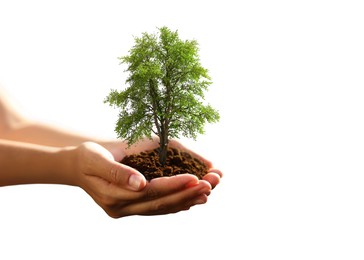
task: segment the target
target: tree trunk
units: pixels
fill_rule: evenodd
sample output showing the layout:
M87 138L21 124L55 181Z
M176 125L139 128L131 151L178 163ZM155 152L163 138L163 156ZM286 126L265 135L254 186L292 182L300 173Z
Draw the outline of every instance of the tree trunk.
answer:
M168 135L165 130L166 129L162 129L160 137L160 143L159 154L159 160L162 165L165 165L167 156L168 142Z

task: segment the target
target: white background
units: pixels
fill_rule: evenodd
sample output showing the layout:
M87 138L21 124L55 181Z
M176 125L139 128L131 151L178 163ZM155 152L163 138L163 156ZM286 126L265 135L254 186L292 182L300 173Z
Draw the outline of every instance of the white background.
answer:
M157 27L166 26L179 32L182 39L195 39L200 43L201 64L209 70L214 82L207 95L208 101L221 112L221 122L206 127L206 134L195 141L183 140L191 147L213 161L225 174L220 185L215 189L207 204L193 208L188 212L156 217L131 217L115 220L108 217L80 188L52 185L34 185L0 188L0 259L267 259L364 259L364 167L363 80L364 58L364 10L359 1L231 1L69 1L34 1L0 0L0 80L21 110L32 118L84 133L104 137L115 137L113 130L117 112L102 102L111 88L122 88L126 77L116 57L126 55L133 43L133 37L145 32L155 32Z

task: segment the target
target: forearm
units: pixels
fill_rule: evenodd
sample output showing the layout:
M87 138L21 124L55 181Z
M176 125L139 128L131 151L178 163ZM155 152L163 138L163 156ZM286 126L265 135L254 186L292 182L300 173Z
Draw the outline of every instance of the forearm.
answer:
M23 184L45 183L54 184L61 184L76 185L75 176L72 175L75 171L73 148L58 148L24 143L1 140L0 138L0 186Z
M83 136L74 132L58 128L51 125L43 124L30 120L17 111L16 107L7 99L7 95L0 90L0 139L12 140L13 141L24 142L57 147L70 146L75 146L87 141L101 142L102 141L91 137Z
M76 146L84 142L88 141L101 142L101 140L96 140L96 138L90 137L86 137L76 133L44 124L28 121L30 122L24 122L14 127L9 131L0 133L0 138L8 140L37 144L42 145L58 147L71 146Z

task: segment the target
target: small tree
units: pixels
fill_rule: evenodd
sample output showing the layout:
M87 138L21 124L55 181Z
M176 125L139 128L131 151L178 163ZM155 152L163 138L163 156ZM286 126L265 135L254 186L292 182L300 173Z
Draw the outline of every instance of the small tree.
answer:
M104 101L121 109L115 130L119 138L127 139L129 146L144 137L151 138L152 132L160 138L159 158L162 165L166 162L168 139L177 138L181 135L190 138L196 139L197 134L204 134L203 126L207 122L211 123L219 121L219 113L209 105L203 105L204 92L211 83L207 70L201 66L198 54L198 43L194 40L181 41L177 31L173 32L166 27L162 27L157 34L143 33L141 38L135 38L135 44L131 49L128 56L120 57L121 63L128 65L126 72L130 72L126 82L129 86L123 91L112 90Z

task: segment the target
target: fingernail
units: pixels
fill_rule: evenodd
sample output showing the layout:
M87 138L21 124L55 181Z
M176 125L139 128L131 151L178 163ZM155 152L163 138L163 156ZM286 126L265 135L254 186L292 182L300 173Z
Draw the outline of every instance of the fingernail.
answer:
M129 186L133 188L135 190L139 190L142 183L143 179L140 175L136 174L132 174L129 178Z

